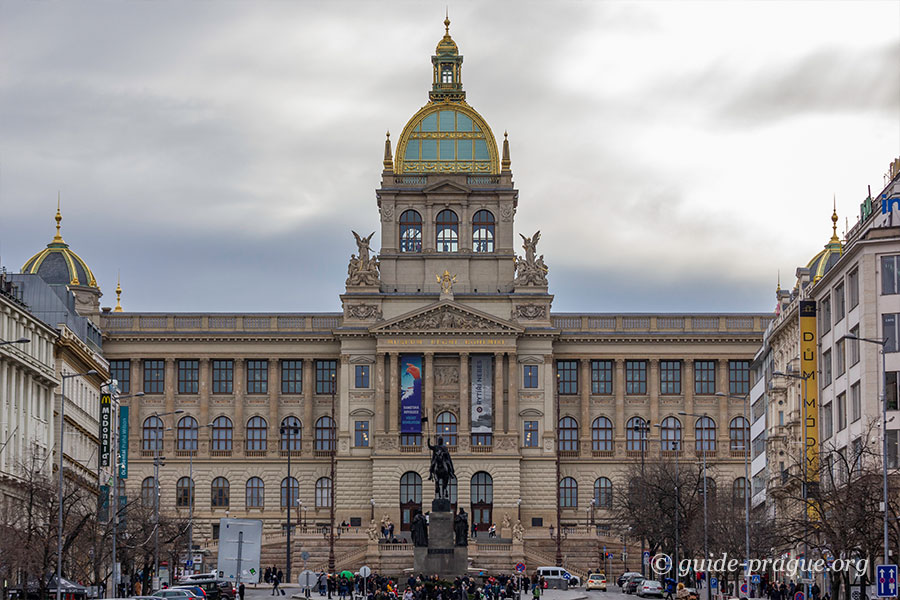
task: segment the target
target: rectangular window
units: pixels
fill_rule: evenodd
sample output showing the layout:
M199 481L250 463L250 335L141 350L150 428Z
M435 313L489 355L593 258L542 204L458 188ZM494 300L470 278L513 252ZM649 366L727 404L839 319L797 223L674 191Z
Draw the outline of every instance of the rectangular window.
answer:
M336 366L337 362L334 360L316 360L315 364L316 380L316 394L329 394L333 392L333 387L336 386Z
M165 364L163 360L143 360L143 390L145 394L160 394L164 393L165 374Z
M890 314L882 314L882 335L885 340L884 351L887 352L898 352L898 346L897 341L898 339L897 328L900 323L900 315L894 313Z
M897 269L900 267L900 255L881 256L882 284L882 295L891 295L900 293L900 270Z
M370 365L355 365L355 387L358 389L368 389L370 384Z
M835 323L841 322L845 315L845 305L844 284L840 283L835 287L832 295L834 304L834 313Z
M900 431L896 430L887 430L887 457L888 467L892 469L896 469L900 463L900 442Z
M696 360L694 366L695 394L702 395L711 395L715 393L716 381L716 362L712 360Z
M834 352L836 375L838 377L844 374L846 370L846 359L845 350L846 340L842 339L835 344Z
M822 435L823 439L827 439L831 437L833 432L833 404L830 402L822 406Z
M302 393L302 374L303 360L281 360L281 390L282 394L298 394Z
M539 447L538 421L524 421L524 447L531 448Z
M578 394L578 362L569 360L557 360L558 390L559 395L574 395Z
M849 365L852 366L858 363L860 359L859 350L859 340L855 339L849 339L847 343L849 358ZM859 326L857 325L850 329L849 334L855 337L859 337Z
M626 394L633 395L643 395L647 393L647 361L643 360L627 360L625 364L626 386Z
M839 393L836 398L835 414L836 420L836 430L839 432L846 428L846 393Z
M859 302L859 281L858 270L855 270L848 274L847 286L847 290L849 309L851 310L857 306Z
M861 417L861 405L860 386L860 382L856 382L850 386L850 410L851 414L850 419L851 423L858 421Z
M831 350L827 350L822 353L821 358L822 382L823 387L826 387L832 383L832 354Z
M264 394L268 393L268 360L246 360L247 370L247 394Z
M681 361L675 360L660 360L660 370L659 374L660 380L660 393L666 395L676 395L681 394Z
M780 426L784 426L784 411L778 411L778 425Z
M130 394L130 368L131 370L130 360L111 360L109 363L110 377L118 382L118 390L120 394Z
M523 371L524 375L523 384L524 388L529 389L534 389L538 388L538 367L535 365L525 365Z
M820 301L819 311L821 315L821 333L824 334L831 330L832 317L831 302L830 297L826 297Z
M471 435L471 446L492 446L492 433L478 433Z
M591 360L591 393L599 395L611 395L613 392L613 361L607 360Z
M745 395L749 393L750 385L749 361L743 360L730 360L728 364L729 370L729 393L735 395Z
M900 373L893 371L888 371L886 374L886 386L885 393L887 406L887 410L898 410L898 398L900 398L900 394L898 394L898 382L900 382Z
M767 438L767 433L765 429L753 439L752 444L752 456L754 459L760 455L765 451L766 442Z
M355 421L355 447L369 447L369 421Z
M212 360L212 393L217 394L229 394L233 393L233 381L234 361L229 359L224 360Z
M400 446L422 446L422 435L418 433L413 434L401 434L400 439Z
M199 360L178 360L178 394L197 394L199 391Z

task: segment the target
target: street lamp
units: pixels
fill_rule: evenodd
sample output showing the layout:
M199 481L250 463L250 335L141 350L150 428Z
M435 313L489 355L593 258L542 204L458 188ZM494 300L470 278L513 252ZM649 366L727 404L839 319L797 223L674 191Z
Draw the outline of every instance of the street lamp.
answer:
M704 562L709 561L708 542L708 513L707 490L707 482L706 439L706 435L701 442L701 448L703 471L703 502L704 524ZM707 413L698 414L681 411L677 414L684 416L690 416L698 418L709 418ZM709 577L706 582L707 600L710 600L711 593ZM707 573L709 569L704 569Z
M746 425L743 442L744 458L745 482L744 494L745 496L745 550L746 554L745 575L745 582L748 598L750 594L750 575L749 571L750 559L750 520L749 516L750 508L750 488L751 490L749 475L749 448L748 444L750 440L749 401L749 391L743 396L727 394L723 392L716 392L716 396L743 400L744 410L744 421Z
M649 423L642 418L638 417L641 421L633 426L634 431L640 431L641 470L642 485L646 484L645 483L644 479L645 475L645 454L647 443L647 433L649 429ZM643 534L641 536L641 572L642 576L645 575L645 563L644 559L645 545L645 540Z
M883 484L883 564L888 564L888 555L889 551L888 540L888 478L887 474L888 468L887 437L887 432L886 427L887 423L886 362L885 358L887 338L880 339L872 338L865 338L847 334L840 339L847 339L880 345L882 357L882 420Z
M63 492L64 480L63 469L64 441L64 427L65 389L67 379L98 374L96 370L92 369L83 373L61 374L60 420L59 453L58 492L58 502L59 506L58 515L58 536L56 586L56 596L57 600L61 600L61 592L62 586L61 582L62 566L63 534ZM13 342L5 342L8 343L25 343L26 338L21 338Z
M336 485L335 476L336 446L335 396L336 390L335 371L331 372L331 428L330 451L330 521L329 544L329 554L328 565L329 571L333 576L335 569L334 540L335 518L335 489ZM329 589L329 598L330 596L330 587Z
M159 427L156 430L154 466L154 483L155 491L154 514L154 577L159 581L159 515L160 493L159 470L162 465L165 458L160 455L164 441L164 433L172 428L166 429ZM178 410L161 413L154 413L150 415L161 419L162 417L185 413L180 409ZM189 483L189 494L192 493L193 485L192 479Z
M16 340L8 341L4 341L0 340L0 346L15 344L22 344L29 343L31 340L28 338L23 337Z
M556 480L556 531L557 529L555 563L557 567L562 567L561 532L561 469L560 444L561 446L560 434L560 399L559 395L560 379L560 375L557 367L556 379L555 400L555 416L556 420L555 424L556 438L555 458ZM553 537L552 525L551 527L550 535Z
M680 447L679 449L680 438L677 437L668 441L674 453L675 461L675 506L674 523L675 527L674 546L674 563L676 570L676 580L678 579L677 570L677 566L679 563L679 523L680 501L679 472L679 457ZM662 446L662 424L655 424L654 426L660 428L661 448Z
M294 500L294 488L291 477L291 459L293 452L293 445L296 438L300 433L301 429L296 425L286 425L282 424L280 428L281 439L286 441L285 447L287 454L287 478L286 482L287 486L285 503L286 513L286 567L287 581L291 582L291 510ZM297 494L299 497L299 483L298 481Z

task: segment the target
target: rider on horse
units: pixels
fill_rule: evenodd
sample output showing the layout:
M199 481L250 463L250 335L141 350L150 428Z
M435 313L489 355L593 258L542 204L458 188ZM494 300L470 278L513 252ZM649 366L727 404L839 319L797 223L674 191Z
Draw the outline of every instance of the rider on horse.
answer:
M439 485L446 490L449 486L449 482L455 477L455 472L448 448L444 445L444 441L442 437L438 437L436 445L431 445L429 436L427 442L428 448L432 451L431 463L429 471L429 480L436 480L436 492Z

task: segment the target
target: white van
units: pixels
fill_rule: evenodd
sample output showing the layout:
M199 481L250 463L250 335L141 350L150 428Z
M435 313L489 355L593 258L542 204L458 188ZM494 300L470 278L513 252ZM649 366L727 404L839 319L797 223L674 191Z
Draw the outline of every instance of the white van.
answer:
M575 575L571 574L565 569L561 567L549 566L537 568L537 573L539 577L543 577L548 583L548 586L554 585L554 581L558 587L562 580L567 580L570 587L577 587L580 583L579 578Z

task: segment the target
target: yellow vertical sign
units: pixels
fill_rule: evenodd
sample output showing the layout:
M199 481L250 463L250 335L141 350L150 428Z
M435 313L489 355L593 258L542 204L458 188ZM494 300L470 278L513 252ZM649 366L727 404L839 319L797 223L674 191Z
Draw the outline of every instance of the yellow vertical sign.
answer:
M802 383L802 402L805 402L805 419L803 428L805 444L805 455L808 491L815 490L817 486L808 483L818 481L819 436L818 387L818 360L816 306L816 301L800 301L799 306L800 336L801 373L804 379ZM809 518L818 518L812 504L808 508Z

